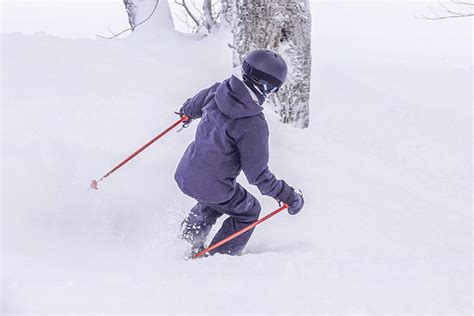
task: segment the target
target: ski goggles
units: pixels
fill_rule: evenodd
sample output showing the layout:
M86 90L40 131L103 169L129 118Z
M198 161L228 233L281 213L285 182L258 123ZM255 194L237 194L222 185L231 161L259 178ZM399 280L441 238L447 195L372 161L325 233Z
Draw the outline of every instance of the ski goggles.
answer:
M268 95L272 93L278 92L280 86L274 85L270 83L266 82L262 84L262 86L263 92L267 95Z
M283 83L279 80L271 75L254 68L249 65L244 61L242 66L244 75L248 77L252 83L259 87L262 92L267 95L271 93L277 92Z

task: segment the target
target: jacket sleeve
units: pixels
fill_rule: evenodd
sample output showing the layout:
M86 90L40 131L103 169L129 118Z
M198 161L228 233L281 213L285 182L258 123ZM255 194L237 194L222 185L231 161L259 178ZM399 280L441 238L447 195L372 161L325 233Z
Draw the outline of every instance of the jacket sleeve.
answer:
M283 180L278 180L275 176L269 169L268 165L269 157L269 150L268 141L269 133L268 126L263 116L260 115L249 118L238 120L237 124L233 130L233 136L239 151L242 169L250 184L257 186L261 194L273 197L279 200L286 201L287 197L293 192L292 188Z
M202 115L202 110L210 101L214 96L218 86L220 85L220 83L216 83L209 88L205 89L201 91L192 98L187 99L180 110L180 112L183 112L184 114L192 119L200 118Z

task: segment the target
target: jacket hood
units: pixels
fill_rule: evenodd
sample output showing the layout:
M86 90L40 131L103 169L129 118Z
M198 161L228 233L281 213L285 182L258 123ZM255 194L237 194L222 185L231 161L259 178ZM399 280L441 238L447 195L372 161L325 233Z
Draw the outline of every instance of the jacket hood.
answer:
M264 109L257 102L253 100L247 88L244 83L234 76L231 76L230 78L222 82L217 89L215 98L218 108L223 114L232 119L236 119L255 116L261 113Z

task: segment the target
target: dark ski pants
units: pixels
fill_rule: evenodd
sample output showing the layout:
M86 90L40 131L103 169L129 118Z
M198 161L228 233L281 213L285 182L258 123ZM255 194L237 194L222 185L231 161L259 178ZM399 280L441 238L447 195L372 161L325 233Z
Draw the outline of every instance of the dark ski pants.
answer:
M214 244L258 220L261 209L260 205L256 198L247 191L238 183L235 193L230 200L218 204L199 201L191 210L188 216L182 223L182 237L191 243L196 247L203 247L211 229L219 217L225 214L230 216L223 223L221 228L214 237L210 245ZM253 229L224 244L212 251L211 254L217 253L221 253L233 255L240 255L247 243L253 232Z

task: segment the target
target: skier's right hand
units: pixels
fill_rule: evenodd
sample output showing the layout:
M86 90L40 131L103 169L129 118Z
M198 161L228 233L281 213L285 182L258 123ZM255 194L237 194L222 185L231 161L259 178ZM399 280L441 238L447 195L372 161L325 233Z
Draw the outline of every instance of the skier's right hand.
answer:
M289 214L294 215L300 212L303 207L304 203L304 199L302 195L294 190L294 188L288 185L285 181L281 180L283 184L283 188L282 190L276 198L279 201L284 203L288 205L288 210Z
M304 205L304 200L303 195L293 190L294 195L293 196L290 200L285 203L288 205L288 213L292 215L295 215L299 213L303 207Z

